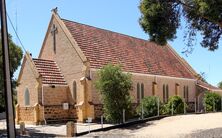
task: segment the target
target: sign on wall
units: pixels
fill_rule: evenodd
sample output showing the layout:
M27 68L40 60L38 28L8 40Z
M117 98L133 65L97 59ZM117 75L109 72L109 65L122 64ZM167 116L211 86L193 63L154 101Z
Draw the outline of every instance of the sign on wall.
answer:
M63 103L63 108L64 110L68 110L69 108L69 104L67 103Z

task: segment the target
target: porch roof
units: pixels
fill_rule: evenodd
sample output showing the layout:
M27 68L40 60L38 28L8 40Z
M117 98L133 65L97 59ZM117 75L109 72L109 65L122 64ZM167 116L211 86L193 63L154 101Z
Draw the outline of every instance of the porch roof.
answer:
M42 83L44 84L61 85L67 85L67 83L64 78L64 77L61 72L55 61L51 60L39 59L32 59L34 63L37 70L41 76L42 78Z
M219 88L205 82L201 81L197 81L197 84L196 85L200 87L209 91L222 92L222 89Z

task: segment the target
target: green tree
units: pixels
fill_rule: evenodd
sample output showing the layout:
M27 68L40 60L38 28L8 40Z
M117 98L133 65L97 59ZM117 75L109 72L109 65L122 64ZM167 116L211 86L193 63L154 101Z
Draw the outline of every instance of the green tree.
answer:
M213 111L215 108L215 111L217 111L221 110L221 97L218 93L212 92L206 92L204 95L204 106L206 107L206 111Z
M222 89L222 81L218 83L218 86L221 90Z
M101 94L102 96L103 107L105 119L114 123L119 123L122 121L123 109L125 109L126 119L130 116L132 110L131 99L129 91L132 87L132 83L131 76L129 73L124 73L119 65L108 64L98 71L98 77L99 77L96 83L96 87Z
M23 55L22 49L13 42L12 39L11 35L9 35L9 48L10 64L10 69L12 81L13 92L15 95L16 80L13 79L13 75L14 73L21 64L22 55ZM3 96L4 98L4 86L3 69L3 62L2 49L2 45L0 42L0 112L4 111L5 109L5 102ZM0 41L1 43L1 39L0 37Z
M187 38L187 44L188 48L186 52L190 52L193 48L193 42L198 31L203 35L203 39L201 43L202 46L209 49L209 50L213 51L218 48L220 38L222 34L222 0L141 0L139 8L142 14L140 18L139 22L144 31L149 34L151 41L155 41L159 44L164 45L167 43L167 40L172 40L176 38L176 30L179 29L181 19L185 19L187 24L186 25L187 33L185 33L185 38Z

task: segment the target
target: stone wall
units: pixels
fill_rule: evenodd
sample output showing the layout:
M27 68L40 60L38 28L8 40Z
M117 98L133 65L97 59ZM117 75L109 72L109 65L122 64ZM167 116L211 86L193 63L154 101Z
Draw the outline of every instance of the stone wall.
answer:
M43 123L44 125L45 121L44 118L45 120L44 115L44 107L43 106L39 106L39 122Z
M44 98L43 99L44 111L44 115L46 122L47 120L54 121L61 121L61 122L66 120L73 119L71 120L77 119L77 112L72 101L70 101L70 94L69 87L67 86L57 86L57 85L53 88L45 85L43 88L44 93L43 94ZM68 103L69 105L69 109L67 110L63 109L63 103Z
M85 100L88 95L85 94L85 89L86 87L81 84L81 78L85 77L88 69L87 63L88 63L86 59L82 53L81 53L80 49L75 41L72 37L70 33L65 26L63 22L53 15L51 20L49 26L48 32L46 34L39 57L39 58L46 59L51 59L55 61L59 67L69 87L68 100L71 105L76 104L78 105ZM92 109L87 105L88 106L83 105L82 107L77 109L78 111L78 116L79 120L84 120L82 119L87 117L85 116L91 116L87 114L93 111L87 109L87 108ZM54 24L57 28L56 39L56 52L54 51L53 46L53 37L50 32L51 28ZM77 102L73 97L73 84L74 80L76 82L77 96ZM87 103L88 101L84 102Z
M77 117L76 113L76 109L72 106L70 106L68 110L64 110L62 106L45 106L44 110L45 116L46 121L57 121L61 122L66 121L72 119L70 120L75 120Z
M169 97L172 96L176 95L176 89L175 85L178 84L179 84L177 95L178 95L183 98L183 88L184 86L188 86L189 92L189 102L194 102L196 94L196 87L195 82L197 81L190 79L179 78L171 77L154 75L140 74L136 73L132 73L133 87L134 88L130 91L130 95L131 95L133 99L133 103L135 103L137 102L136 97L137 99L137 83L142 84L143 82L144 86L144 96L152 96L152 86L153 82L156 82L157 86L157 90L155 94L156 96L160 97L161 102L163 99L163 85L166 84L169 86ZM92 102L95 104L101 104L101 96L97 91L97 90L94 85L92 85L92 93L93 97L92 98ZM96 69L92 69L91 72L92 80L92 84L95 84L94 82L97 80Z
M64 103L70 103L68 96L68 86L63 85L65 86L59 85L61 86L56 85L52 88L51 86L47 85L43 85L43 103L41 103L45 106L52 105L62 105Z
M34 122L34 107L20 107L19 112L20 110L19 115L20 113L19 120L22 122Z
M32 63L25 58L24 57L23 66L20 73L20 80L18 81L19 85L16 89L17 89L17 93L18 103L19 105L24 107L25 106L33 106L37 103L39 103L38 98L41 91L41 86L37 80L34 75L33 70L31 67L32 65L33 67ZM29 91L30 97L30 105L25 105L25 98L24 98L26 87Z
M80 78L85 77L85 73L84 71L85 67L82 60L80 56L75 48L77 47L77 44L73 44L69 38L66 33L67 33L61 25L58 20L56 20L53 15L52 20L49 25L49 32L47 32L39 57L39 58L46 59L50 59L55 61L60 69L70 89L70 100L73 100L72 95L73 97L73 82L76 81L77 87L77 99L82 99L79 101L73 101L73 103L77 103L81 101L84 97L84 95L82 95L83 87L81 87ZM53 37L50 32L51 28L53 24L57 27L56 40L56 52L54 52L53 45ZM73 37L72 40L74 40Z
M42 123L43 121L44 123L43 107L41 105L37 104L33 105L35 106L25 107L21 107L18 105L16 105L16 124L20 124L18 123L23 122L27 124L33 124L37 125Z
M169 97L175 95L176 95L176 84L179 84L179 87L177 87L177 95L178 95L183 98L183 86L188 86L189 90L189 95L188 112L193 112L195 109L194 102L196 94L196 89L195 80L189 79L178 78L162 76L158 76L142 74L133 73L132 75L133 85L133 90L130 91L130 93L133 98L133 109L137 109L136 108L138 105L136 99L137 95L137 83L143 83L144 85L144 96L152 96L152 85L155 80L157 84L157 90L155 94L156 96L160 97L161 102L163 98L163 86L164 84L168 84L169 88ZM94 110L95 118L100 118L103 113L102 111L101 96L93 84L97 79L96 70L94 69L91 70L92 82L91 90L92 92L92 102L94 105Z
M62 105L56 106L46 106L44 107L39 105L39 104L35 104L37 105L33 107L21 107L17 106L16 109L16 123L19 124L20 122L24 122L27 124L41 124L46 122L44 121L49 121L62 122L66 121L71 120L73 121L77 119L77 112L75 107L70 105L68 110L64 110Z

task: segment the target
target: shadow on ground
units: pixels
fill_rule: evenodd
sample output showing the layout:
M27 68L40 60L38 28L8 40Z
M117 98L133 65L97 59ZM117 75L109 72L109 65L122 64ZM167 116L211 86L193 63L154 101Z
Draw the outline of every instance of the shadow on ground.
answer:
M136 130L138 129L152 125L154 124L151 122L144 122L146 123L137 124L130 126L129 126L125 128L120 128L123 129Z
M24 135L20 135L18 128L16 131L16 137L19 138L26 138L30 137L35 138L52 137L65 137L62 135L58 135L47 133L48 134L44 133L40 133L40 131L33 129L27 129L26 134ZM5 130L0 130L0 138L7 138L7 131Z
M88 134L84 135L87 137L91 137L106 138L125 138L136 137L133 132L135 132L135 131L144 127L147 127L154 124L151 122L146 122L144 123L136 124L125 127L118 128L114 129L112 129L109 131L101 131L93 133ZM126 135L124 131L125 131L126 129L127 133Z
M194 132L190 134L185 136L185 138L195 138L193 137L198 138L221 138L222 136L222 126L221 128L217 128L205 130L200 130L194 131Z

